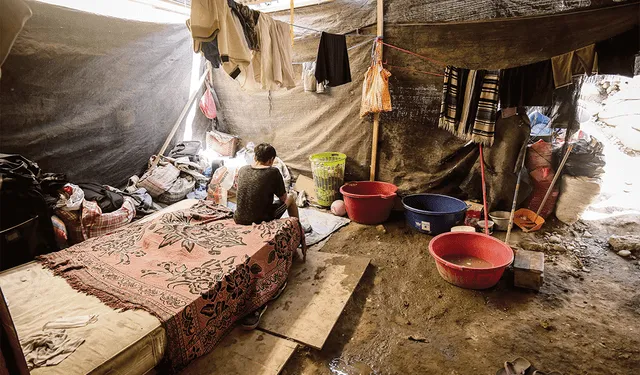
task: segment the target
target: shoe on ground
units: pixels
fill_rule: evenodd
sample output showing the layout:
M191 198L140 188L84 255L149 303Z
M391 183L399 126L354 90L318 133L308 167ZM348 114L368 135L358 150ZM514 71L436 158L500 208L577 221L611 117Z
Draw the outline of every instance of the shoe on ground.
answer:
M259 325L261 317L265 312L267 308L266 304L261 307L255 310L251 313L243 318L241 325L243 329L248 331L253 330Z
M283 285L282 285L274 296L270 298L270 301L273 301L280 297L280 296L283 292L285 289L287 285L287 281L285 281Z

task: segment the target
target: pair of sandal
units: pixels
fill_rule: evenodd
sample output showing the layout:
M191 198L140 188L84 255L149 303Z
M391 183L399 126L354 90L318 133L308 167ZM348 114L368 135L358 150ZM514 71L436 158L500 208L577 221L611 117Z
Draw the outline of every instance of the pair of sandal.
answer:
M512 361L508 361L504 363L504 367L500 369L496 372L496 375L562 375L560 372L554 371L548 373L540 371L535 369L528 360L519 357Z

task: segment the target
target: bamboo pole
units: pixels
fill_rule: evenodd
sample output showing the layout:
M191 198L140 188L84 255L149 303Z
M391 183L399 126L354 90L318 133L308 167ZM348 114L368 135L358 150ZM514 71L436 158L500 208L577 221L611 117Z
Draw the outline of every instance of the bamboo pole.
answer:
M376 177L377 163L377 153L378 149L379 129L380 126L379 121L379 113L375 113L373 119L372 147L371 158L370 181L375 181ZM377 0L377 33L378 37L382 37L383 35L384 8L383 4L383 0Z

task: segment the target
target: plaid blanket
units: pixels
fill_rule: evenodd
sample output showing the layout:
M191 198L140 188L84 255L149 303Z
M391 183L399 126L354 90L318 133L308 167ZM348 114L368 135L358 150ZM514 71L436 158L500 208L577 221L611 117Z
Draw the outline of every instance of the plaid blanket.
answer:
M443 91L439 127L447 130L462 139L491 146L493 143L497 109L499 98L499 76L497 71L471 70L447 66L445 70Z
M238 319L267 302L283 284L287 278L295 251L304 239L297 219L290 218L249 226L237 225L232 221L232 211L211 202L201 201L189 209L166 213L151 221L133 223L112 233L96 238L91 238L67 249L41 256L39 260L57 275L65 278L74 289L98 297L101 301L115 309L143 309L161 320L166 329L168 342L163 368L176 372L194 359L211 351Z
M56 210L56 214L65 224L68 235L69 244L77 244L89 238L103 235L111 232L131 222L135 216L136 212L136 203L131 197L124 197L124 201L122 207L115 211L108 213L103 213L99 205L93 201L84 200L81 209L73 211Z

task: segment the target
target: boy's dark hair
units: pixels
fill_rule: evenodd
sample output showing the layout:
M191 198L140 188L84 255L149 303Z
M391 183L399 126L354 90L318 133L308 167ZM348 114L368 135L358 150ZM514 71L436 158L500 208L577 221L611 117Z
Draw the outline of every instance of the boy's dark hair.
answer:
M276 157L276 151L274 147L267 143L261 143L254 148L255 157L256 161L263 163L267 162L271 159Z

